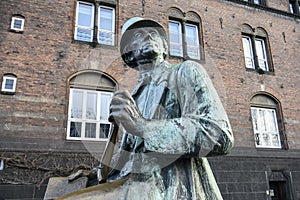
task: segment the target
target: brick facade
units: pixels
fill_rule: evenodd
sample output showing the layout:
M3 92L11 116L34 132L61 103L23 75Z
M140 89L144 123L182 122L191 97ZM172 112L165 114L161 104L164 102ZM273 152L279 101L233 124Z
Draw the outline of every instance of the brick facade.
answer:
M270 176L271 171L289 171L293 178L293 199L300 199L300 170L299 166L300 154L300 138L299 93L300 73L299 69L300 17L289 13L288 0L266 0L266 6L260 6L237 0L194 0L188 1L166 0L147 0L143 1L133 0L104 0L105 5L113 5L116 9L116 46L94 45L74 40L74 30L76 10L76 0L30 1L5 0L0 2L0 80L7 73L17 75L17 87L14 95L0 93L0 159L4 160L5 168L0 173L0 198L21 198L16 196L10 197L10 184L18 184L22 189L26 185L45 185L47 181L42 179L58 168L45 161L61 162L59 158L62 153L75 160L65 158L64 162L69 170L83 162L91 168L96 162L105 147L105 142L90 142L88 147L101 153L88 159L87 146L81 142L66 140L66 134L68 114L69 80L77 71L92 70L101 71L116 80L119 89L133 89L137 75L135 71L125 66L120 56L118 44L122 25L127 19L137 16L154 19L168 28L168 10L172 7L180 9L184 14L193 10L201 19L201 28L205 57L201 62L207 70L219 93L229 117L235 138L235 146L231 153L225 157L210 159L211 163L225 200L248 199L267 199L268 182L266 177ZM264 92L276 97L280 103L288 145L288 149L256 149L255 145L250 110L250 98L259 92ZM241 30L242 24L247 24L255 29L260 27L267 31L274 73L270 74L259 74L245 69ZM18 33L10 31L11 16L19 14L25 17L24 32ZM36 169L31 165L34 160L24 160L25 153L29 157L41 157L49 171ZM31 169L37 173L36 177L26 176ZM170 62L178 62L181 60L169 58ZM43 197L40 193L36 198Z

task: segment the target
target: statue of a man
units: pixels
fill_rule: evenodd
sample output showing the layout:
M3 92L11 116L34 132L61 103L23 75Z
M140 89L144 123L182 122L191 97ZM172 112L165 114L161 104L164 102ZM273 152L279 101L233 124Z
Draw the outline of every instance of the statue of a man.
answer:
M115 93L112 99L110 116L125 129L119 152L114 156L108 182L113 182L124 179L124 184L110 192L113 198L133 200L147 199L163 200L186 199L217 200L222 199L221 195L209 165L205 157L223 155L229 152L233 145L233 138L231 128L225 111L208 75L201 65L193 61L185 61L180 64L173 65L165 61L168 50L167 34L164 28L158 23L152 20L139 18L132 18L124 24L120 47L121 55L126 64L139 72L140 76L136 87L131 94L127 91L120 91Z

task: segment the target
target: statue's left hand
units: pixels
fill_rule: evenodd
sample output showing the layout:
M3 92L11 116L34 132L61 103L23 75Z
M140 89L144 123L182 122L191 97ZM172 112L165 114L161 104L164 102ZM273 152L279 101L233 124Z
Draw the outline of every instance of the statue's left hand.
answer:
M110 118L112 117L115 121L118 124L122 124L122 125L126 131L134 135L141 137L143 137L144 129L146 121L142 116L136 104L136 103L130 94L127 90L123 91L120 91L115 93L112 99L110 107L111 112L110 114Z

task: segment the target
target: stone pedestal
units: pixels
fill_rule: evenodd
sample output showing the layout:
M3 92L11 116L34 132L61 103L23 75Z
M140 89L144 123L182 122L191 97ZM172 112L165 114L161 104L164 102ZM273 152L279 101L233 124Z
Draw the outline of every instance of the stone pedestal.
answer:
M50 178L48 183L44 198L44 200L48 200L55 199L62 196L81 189L86 188L87 183L88 179L87 177L82 177L77 179L72 182L69 182L67 177L54 177Z

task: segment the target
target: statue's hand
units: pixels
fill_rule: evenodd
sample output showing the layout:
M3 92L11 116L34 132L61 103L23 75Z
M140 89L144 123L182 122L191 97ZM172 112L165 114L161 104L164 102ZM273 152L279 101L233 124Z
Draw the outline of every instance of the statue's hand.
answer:
M81 177L86 177L90 180L97 178L97 170L95 169L91 169L93 170L79 170L76 172L68 176L68 181L72 182L72 181L76 180Z
M110 107L111 112L110 114L110 118L112 117L115 121L118 124L122 124L122 125L126 131L134 135L141 137L143 137L144 129L146 122L146 121L142 116L136 104L136 103L130 94L127 90L123 91L120 91L115 93L112 99Z

